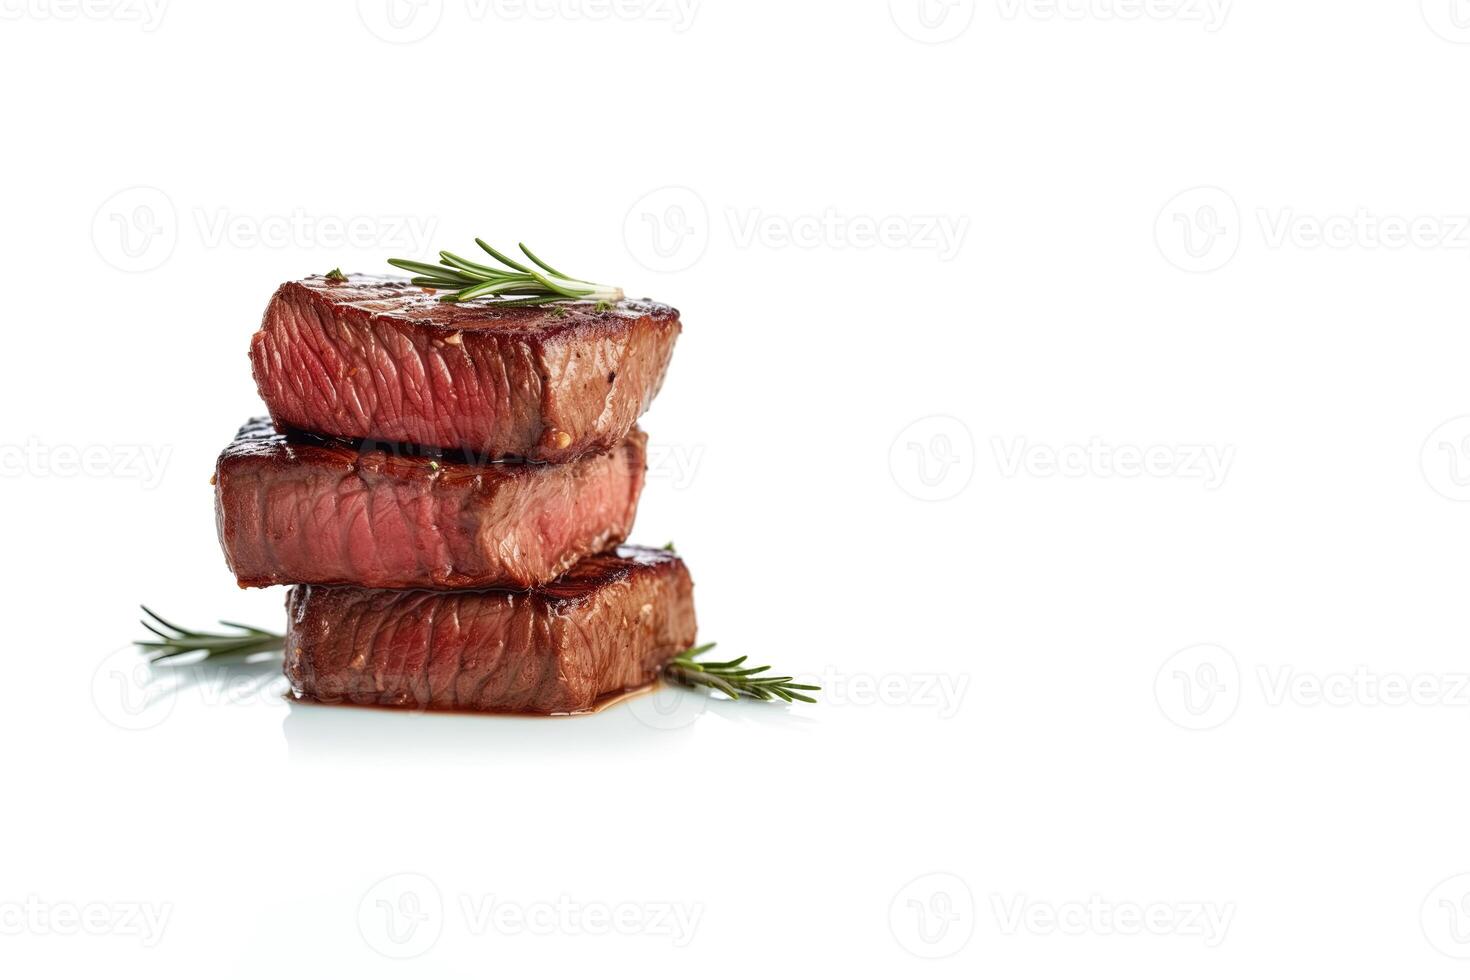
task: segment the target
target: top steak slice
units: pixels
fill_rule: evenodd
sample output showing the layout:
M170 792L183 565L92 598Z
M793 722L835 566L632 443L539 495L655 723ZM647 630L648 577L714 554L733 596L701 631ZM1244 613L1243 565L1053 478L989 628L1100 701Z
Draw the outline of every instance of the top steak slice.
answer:
M333 703L426 709L571 713L591 711L604 696L649 684L666 662L695 643L696 625L690 576L682 560L669 551L626 547L582 561L556 582L531 592L489 591L434 592L370 590L348 587L297 586L289 592L285 672L298 697Z
M510 457L559 462L616 446L658 393L681 326L677 309L647 300L624 300L599 313L591 302L544 307L493 307L483 301L443 304L429 291L397 279L353 274L345 283L315 276L279 287L251 344L251 358L258 389L277 425L341 438L368 439L461 451L482 461Z
M349 584L369 587L434 589L537 586L551 581L581 559L620 543L631 529L644 480L646 436L636 428L613 450L560 464L496 463L480 466L452 459L399 454L370 444L348 445L302 434L280 435L265 418L249 422L219 457L214 476L218 532L227 562L242 587L282 584Z

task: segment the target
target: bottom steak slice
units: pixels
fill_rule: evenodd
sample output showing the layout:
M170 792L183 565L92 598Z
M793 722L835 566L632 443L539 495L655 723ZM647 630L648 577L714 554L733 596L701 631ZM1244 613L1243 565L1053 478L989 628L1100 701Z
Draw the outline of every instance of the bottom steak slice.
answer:
M494 591L410 592L299 585L289 592L285 671L296 696L324 702L409 708L558 714L591 711L602 697L650 683L664 663L694 644L696 629L691 578L682 560L669 551L622 546L614 552L585 559L556 581L529 592Z
M610 451L559 464L492 463L481 465L329 442L304 435L279 435L265 418L249 422L220 457L215 472L217 527L227 562L242 587L282 584L345 584L376 588L523 588L548 583L582 559L621 543L631 529L644 480L646 436L637 429Z

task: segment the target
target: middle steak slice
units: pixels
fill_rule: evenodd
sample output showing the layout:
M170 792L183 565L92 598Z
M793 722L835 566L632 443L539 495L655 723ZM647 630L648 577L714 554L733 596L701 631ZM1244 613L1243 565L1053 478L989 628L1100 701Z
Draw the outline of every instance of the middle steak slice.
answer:
M610 451L559 464L495 463L473 464L278 433L266 418L249 421L219 458L214 476L218 532L228 565L242 587L282 584L346 585L390 589L530 588L552 581L583 558L623 542L632 527L646 469L646 436L638 428Z

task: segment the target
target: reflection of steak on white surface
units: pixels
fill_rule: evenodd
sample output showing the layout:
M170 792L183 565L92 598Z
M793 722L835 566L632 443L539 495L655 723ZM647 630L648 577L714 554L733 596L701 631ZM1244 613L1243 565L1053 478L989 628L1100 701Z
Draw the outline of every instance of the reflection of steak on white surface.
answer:
M584 560L555 582L531 591L402 592L344 587L298 586L289 592L285 671L296 695L327 702L426 709L565 713L591 710L602 696L649 684L666 661L693 645L697 633L690 576L682 561L670 552L624 546L614 552Z
M580 560L623 541L631 528L644 479L646 436L637 428L614 450L561 464L495 463L484 466L405 455L277 433L266 419L249 422L220 457L215 472L217 525L227 561L242 587L284 584L347 584L378 588L446 588L526 587L548 583Z
M659 390L681 326L676 309L650 301L622 301L600 312L589 302L542 307L493 307L482 301L446 305L428 291L400 280L354 274L344 283L318 276L282 285L272 299L251 345L251 361L260 393L278 425L329 436L458 450L482 461L514 456L541 461L565 461L590 451L606 451L620 443Z

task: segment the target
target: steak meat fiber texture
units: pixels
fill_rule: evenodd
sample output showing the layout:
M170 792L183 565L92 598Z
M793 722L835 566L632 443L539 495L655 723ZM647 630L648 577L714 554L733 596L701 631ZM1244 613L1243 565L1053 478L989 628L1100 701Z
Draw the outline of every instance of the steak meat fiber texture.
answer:
M584 558L624 541L632 526L644 480L646 435L636 428L612 451L560 464L471 464L326 441L304 435L280 435L266 418L248 422L218 460L215 477L217 527L226 559L241 587L283 584L348 584L374 588L441 589L538 586L547 583Z
M432 292L397 279L352 274L345 283L315 276L279 287L250 346L254 374L261 395L277 425L323 435L456 450L482 461L513 457L554 463L617 447L659 391L681 326L677 309L653 301L627 299L600 311L590 303L535 307L493 307L482 301L442 304Z
M556 582L532 591L399 592L345 587L299 586L289 591L285 670L296 696L324 702L408 708L561 714L591 711L603 697L651 683L664 663L692 645L697 634L690 576L682 561L670 551L624 547L580 562Z

